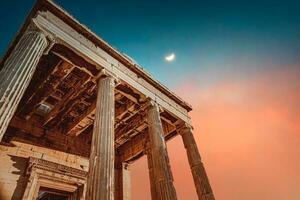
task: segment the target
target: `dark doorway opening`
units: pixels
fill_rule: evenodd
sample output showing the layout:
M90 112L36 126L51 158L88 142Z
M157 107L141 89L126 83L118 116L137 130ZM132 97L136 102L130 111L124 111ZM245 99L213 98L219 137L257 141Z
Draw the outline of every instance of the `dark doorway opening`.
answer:
M70 194L70 193L63 191L53 189L49 188L41 187L39 190L38 196L37 200L67 200Z

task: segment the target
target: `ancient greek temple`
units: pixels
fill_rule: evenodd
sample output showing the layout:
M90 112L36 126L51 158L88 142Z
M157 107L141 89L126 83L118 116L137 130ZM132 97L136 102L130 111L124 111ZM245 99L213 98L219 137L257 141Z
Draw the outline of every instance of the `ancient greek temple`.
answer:
M1 61L0 86L0 200L114 200L131 200L131 191L139 189L130 187L130 165L143 156L147 156L149 177L151 188L151 198L155 200L173 200L177 199L166 146L167 141L180 135L182 138L199 200L213 200L214 196L207 177L194 137L190 119L188 112L192 110L191 106L156 80L129 57L119 52L50 0L40 0L35 4Z

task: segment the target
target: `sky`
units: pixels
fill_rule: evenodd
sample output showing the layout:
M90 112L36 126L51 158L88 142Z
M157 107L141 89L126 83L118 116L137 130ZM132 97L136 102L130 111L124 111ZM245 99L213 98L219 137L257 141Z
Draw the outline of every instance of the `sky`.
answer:
M216 198L222 200L300 200L300 83L300 4L296 1L191 1L167 0L162 2L158 0L146 1L139 0L117 1L75 1L57 0L56 2L76 18L113 46L132 58L161 82L174 91L193 106L193 110L190 114L194 128L194 134ZM167 143L178 199L189 200L197 199L183 144L179 136ZM35 1L29 0L25 1L7 0L1 2L0 23L0 53L2 56L21 24ZM150 193L146 158L142 158L131 166L133 200L150 199ZM174 62L165 62L164 57L172 53L177 54Z

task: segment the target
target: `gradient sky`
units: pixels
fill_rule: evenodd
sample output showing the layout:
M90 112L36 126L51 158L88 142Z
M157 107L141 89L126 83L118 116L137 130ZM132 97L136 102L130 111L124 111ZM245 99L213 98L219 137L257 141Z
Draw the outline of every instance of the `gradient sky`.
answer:
M195 134L216 198L222 200L300 200L300 38L300 4L295 1L216 1L212 2L202 1L160 1L156 0L150 1L60 1L56 1L77 19L119 50L129 55L161 82L176 92L187 101L192 104L194 109L191 113ZM35 1L29 0L25 1L9 0L1 2L0 23L0 54L3 54ZM168 143L168 150L177 191L179 199L196 200L196 195L181 138L177 137ZM150 194L146 159L142 158L132 166L133 200L150 199ZM176 53L176 60L170 63L164 62L164 56L172 52Z

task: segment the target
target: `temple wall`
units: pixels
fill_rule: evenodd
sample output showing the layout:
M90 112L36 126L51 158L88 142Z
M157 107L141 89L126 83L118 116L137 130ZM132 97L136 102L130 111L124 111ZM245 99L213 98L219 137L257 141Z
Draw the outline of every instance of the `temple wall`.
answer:
M87 171L88 169L88 159L78 156L46 148L24 143L19 142L15 141L11 141L11 143L9 146L0 144L0 200L17 200L21 199L25 189L27 182L28 178L26 175L26 169L29 157L35 157L50 161L71 167Z

